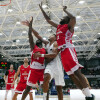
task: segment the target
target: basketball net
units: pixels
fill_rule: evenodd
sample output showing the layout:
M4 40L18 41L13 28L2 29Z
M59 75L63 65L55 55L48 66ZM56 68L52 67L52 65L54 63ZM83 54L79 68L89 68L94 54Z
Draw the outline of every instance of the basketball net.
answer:
M11 0L0 0L0 6L7 6L11 4Z

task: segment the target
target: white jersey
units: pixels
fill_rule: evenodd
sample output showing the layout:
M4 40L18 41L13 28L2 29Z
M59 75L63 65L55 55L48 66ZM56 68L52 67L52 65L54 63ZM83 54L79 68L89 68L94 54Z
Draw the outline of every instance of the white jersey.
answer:
M49 65L51 70L52 69L53 69L54 73L59 74L63 74L63 69L62 64L60 59L60 55L58 54L51 62L46 65ZM50 43L48 43L46 47L47 52L48 54L52 54L54 52L52 51L54 46L53 47L54 43L50 45Z

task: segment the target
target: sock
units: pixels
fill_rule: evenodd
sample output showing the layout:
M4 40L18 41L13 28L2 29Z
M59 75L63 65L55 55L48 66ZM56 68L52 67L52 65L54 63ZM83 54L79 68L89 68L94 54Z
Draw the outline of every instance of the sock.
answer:
M14 89L11 90L12 94L12 99L14 95Z
M6 100L7 98L8 90L6 90L5 97Z
M47 96L47 95L48 94L43 92L43 100L46 100Z
M82 90L83 94L87 97L92 97L92 96L88 87L87 88L83 88Z

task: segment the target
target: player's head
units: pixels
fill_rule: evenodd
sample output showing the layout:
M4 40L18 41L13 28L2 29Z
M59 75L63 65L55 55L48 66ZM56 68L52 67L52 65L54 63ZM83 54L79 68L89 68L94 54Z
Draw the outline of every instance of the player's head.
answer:
M36 42L36 44L38 47L42 47L42 41L38 39Z
M60 23L61 25L66 24L68 24L70 20L71 19L67 16L64 16L63 19L61 19Z
M24 63L28 63L28 61L29 61L27 57L24 58Z
M57 35L53 34L47 39L51 42L52 41L56 41L56 36Z
M11 63L10 68L10 70L13 71L13 65Z

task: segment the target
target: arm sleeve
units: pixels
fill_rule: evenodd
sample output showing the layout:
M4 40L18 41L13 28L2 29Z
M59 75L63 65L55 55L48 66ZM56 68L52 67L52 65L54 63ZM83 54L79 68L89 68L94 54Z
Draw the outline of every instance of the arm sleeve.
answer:
M7 76L9 73L7 70L5 74Z

